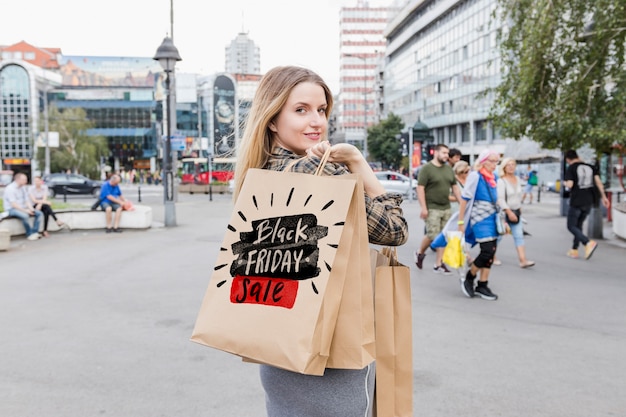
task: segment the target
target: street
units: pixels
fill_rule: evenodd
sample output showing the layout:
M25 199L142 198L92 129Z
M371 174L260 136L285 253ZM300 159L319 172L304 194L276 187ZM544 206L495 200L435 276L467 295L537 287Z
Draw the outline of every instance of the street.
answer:
M162 187L142 186L140 203L137 186L123 186L123 193L135 203L154 207L154 227L145 231L128 230L121 234L105 234L103 230L55 232L48 238L33 242L14 236L9 252L0 252L0 358L0 417L48 416L183 417L203 416L234 417L265 415L263 394L256 365L241 362L239 358L188 341L232 210L231 195L180 194L176 207L177 227L163 228ZM626 373L626 319L625 242L606 238L590 260L573 260L564 256L572 241L563 217L558 216L558 196L544 192L541 202L522 207L528 223L527 254L537 265L528 269L519 268L511 236L505 236L497 254L503 265L493 267L489 285L500 298L495 302L463 297L457 273L447 277L432 272L434 253L428 253L421 272L415 266L412 255L424 236L416 200L402 204L412 232L408 243L399 248L400 261L411 267L414 335L414 415L429 417L476 416L566 416L571 417L626 416L626 399L623 380ZM89 206L94 200L89 197L75 197L68 200Z

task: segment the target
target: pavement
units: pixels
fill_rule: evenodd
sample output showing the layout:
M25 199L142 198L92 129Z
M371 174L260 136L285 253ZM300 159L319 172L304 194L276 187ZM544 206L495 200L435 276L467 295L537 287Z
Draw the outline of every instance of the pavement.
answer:
M126 417L265 416L263 395L256 366L231 355L188 341L231 213L230 195L180 194L176 209L177 227L163 228L162 188L151 186L141 187L142 203L154 207L154 227L144 231L128 230L121 234L105 234L103 230L54 232L51 237L32 242L14 236L10 250L0 254L0 417L72 417L103 416ZM447 277L433 272L434 253L427 254L422 271L413 264L413 253L422 239L423 227L416 200L402 204L411 230L409 242L398 249L400 260L412 269L414 415L432 417L473 416L519 417L524 416L626 416L626 399L623 380L626 373L626 282L625 272L626 242L612 236L609 224L591 260L575 260L564 257L572 239L558 210L558 196L546 193L539 204L525 205L528 256L537 266L527 269L519 269L511 237L505 237L497 252L503 266L493 267L489 285L500 298L494 302L463 297L457 273ZM138 204L138 187L124 186L124 194ZM72 204L90 206L92 198L71 197Z

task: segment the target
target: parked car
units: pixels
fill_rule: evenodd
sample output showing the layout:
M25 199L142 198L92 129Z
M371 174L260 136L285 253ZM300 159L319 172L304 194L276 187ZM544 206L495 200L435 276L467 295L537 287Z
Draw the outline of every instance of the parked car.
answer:
M53 174L46 175L42 178L48 187L50 196L52 197L65 194L70 195L91 195L95 197L99 195L102 184L101 181L92 180L82 175L76 174L55 173Z
M416 195L416 189L417 181L399 173L392 171L378 171L374 173L387 192L394 192L402 194L407 197Z

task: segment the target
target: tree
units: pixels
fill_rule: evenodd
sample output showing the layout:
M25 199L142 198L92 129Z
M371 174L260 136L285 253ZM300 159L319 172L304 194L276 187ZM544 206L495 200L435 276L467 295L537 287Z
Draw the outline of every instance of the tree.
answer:
M495 15L500 22L508 22L499 31L500 53L504 73L502 82L495 90L495 101L490 117L505 136L517 139L528 137L549 149L575 149L588 142L598 153L609 152L613 144L626 143L626 70L624 66L626 33L626 2L619 0L499 0Z
M85 111L79 108L66 109L61 112L56 106L52 105L49 110L49 131L59 131L59 148L50 148L50 164L51 172L59 172L69 169L74 172L80 172L89 177L98 178L100 169L100 158L109 154L106 138L102 136L87 136L87 130L94 127L94 123L87 119ZM39 166L45 166L45 149L40 148L37 157Z
M387 118L383 120L378 124L368 128L368 150L372 160L379 161L387 168L393 168L398 169L402 162L402 142L395 137L400 134L404 124L400 117L391 113Z

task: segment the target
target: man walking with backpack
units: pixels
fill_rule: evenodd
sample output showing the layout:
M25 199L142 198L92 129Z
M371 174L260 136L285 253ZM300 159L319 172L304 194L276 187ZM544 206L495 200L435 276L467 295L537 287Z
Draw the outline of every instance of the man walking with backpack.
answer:
M526 175L527 182L525 186L523 195L522 196L521 203L523 204L525 200L528 194L529 200L529 204L532 204L533 196L532 191L533 193L534 186L538 185L537 171L532 169L532 166L529 164L527 168L528 171Z
M597 247L597 242L591 240L586 236L582 232L583 223L589 214L596 199L596 193L598 193L604 206L608 208L609 201L605 194L603 185L596 167L585 163L580 159L575 150L567 150L564 155L568 167L565 173L564 180L564 186L570 189L570 197L568 214L567 219L567 228L574 236L572 249L567 252L567 256L575 259L579 258L578 247L581 242L585 250L584 258L589 259Z

